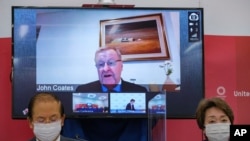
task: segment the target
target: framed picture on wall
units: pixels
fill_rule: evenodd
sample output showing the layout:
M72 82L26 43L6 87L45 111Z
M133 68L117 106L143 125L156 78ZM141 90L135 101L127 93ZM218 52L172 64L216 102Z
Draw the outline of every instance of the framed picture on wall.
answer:
M155 60L166 59L164 60L170 59L169 50L167 42L166 29L164 22L163 17L161 13L156 13L158 14L140 15L142 16L125 17L113 19L106 19L100 21L100 46L106 46L119 48L121 52L124 61L139 60Z

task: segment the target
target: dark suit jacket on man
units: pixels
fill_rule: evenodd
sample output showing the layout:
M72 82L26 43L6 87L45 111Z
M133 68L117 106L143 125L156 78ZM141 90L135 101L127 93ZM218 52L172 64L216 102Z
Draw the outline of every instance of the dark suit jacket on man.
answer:
M131 105L131 103L128 103L126 106L126 110L135 110L134 105Z
M92 141L147 141L147 119L131 118L91 118L86 118L84 119L78 119L80 120L72 119L66 119L63 127L62 134L65 136L74 138L75 136ZM76 90L78 92L102 92L102 88L99 80L83 85L79 86ZM139 85L138 85L122 80L121 83L121 92L147 92L147 89Z
M69 138L62 136L60 136L60 141L77 141L79 140ZM35 137L30 140L31 141L36 141L36 138ZM83 139L82 141L84 141Z
M87 84L81 85L77 87L76 92L102 92L102 89L101 84L99 80L92 82ZM121 92L147 92L146 88L142 87L143 86L138 85L122 80L121 83Z

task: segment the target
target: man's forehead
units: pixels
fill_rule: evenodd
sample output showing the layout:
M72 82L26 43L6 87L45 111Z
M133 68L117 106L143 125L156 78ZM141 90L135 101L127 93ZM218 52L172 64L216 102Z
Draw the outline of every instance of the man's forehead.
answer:
M36 112L37 110L40 111L47 111L58 110L59 112L60 108L60 103L55 101L36 101L33 108L35 110L32 112Z
M34 105L33 112L34 115L45 114L60 114L60 104L58 102L54 101L49 101L43 102L45 101L40 101L38 102Z
M118 57L117 53L113 50L104 50L106 51L99 52L96 57L97 61L99 59L106 59Z
M109 50L104 50L99 52L98 54L101 55L105 55L103 54L107 55L112 54L117 54L115 50L111 49L107 49Z

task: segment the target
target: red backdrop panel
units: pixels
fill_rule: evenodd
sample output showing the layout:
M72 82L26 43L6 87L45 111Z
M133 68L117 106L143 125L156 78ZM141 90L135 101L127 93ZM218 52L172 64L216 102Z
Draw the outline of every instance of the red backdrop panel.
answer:
M250 115L248 114L250 105L250 86L249 88L250 80L250 60L248 57L250 53L250 47L249 49L250 41L250 37L230 36L205 36L205 89L206 97L212 97L216 96L225 99L229 103L233 110L235 115L235 123L250 124ZM243 94L244 92L246 96L238 96Z
M234 93L234 96L237 100L237 109L238 123L241 124L250 124L250 116L249 112L250 104L250 58L249 60L250 52L250 37L237 37L235 38L236 58L236 83L236 89ZM243 96L238 96L241 95Z
M11 96L11 83L10 79L11 67L11 38L4 38L0 39L0 64L1 68L0 75L0 109L1 113L0 122L0 134L1 132L0 140L3 141L10 141L19 140L24 141L32 137L32 133L30 129L26 120L13 120L11 117L11 110L12 106L11 101L12 101Z

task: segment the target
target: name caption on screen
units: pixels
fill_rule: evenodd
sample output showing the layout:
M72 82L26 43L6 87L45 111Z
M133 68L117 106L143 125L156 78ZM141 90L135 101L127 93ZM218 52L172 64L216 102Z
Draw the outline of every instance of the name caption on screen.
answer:
M73 91L74 89L74 87L70 85L62 85L56 84L52 85L54 84L48 85L50 84L44 85L45 84L41 85L38 84L36 89L38 92L45 91L62 91L60 92L67 91Z

